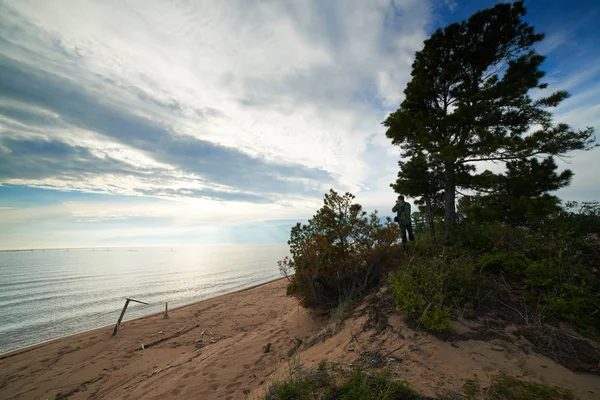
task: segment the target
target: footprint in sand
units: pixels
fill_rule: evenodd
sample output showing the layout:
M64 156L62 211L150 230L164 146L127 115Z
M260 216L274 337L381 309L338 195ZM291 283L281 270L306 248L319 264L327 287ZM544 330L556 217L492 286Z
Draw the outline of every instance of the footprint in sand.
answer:
M180 385L172 391L170 392L173 393L175 395L176 395L180 394L182 390L186 387L185 383L184 385Z
M233 393L237 387L241 385L242 384L238 381L231 383L226 386L225 385L225 389L227 389L227 393Z
M217 391L219 389L220 385L215 381L209 381L210 386L209 386L213 391Z

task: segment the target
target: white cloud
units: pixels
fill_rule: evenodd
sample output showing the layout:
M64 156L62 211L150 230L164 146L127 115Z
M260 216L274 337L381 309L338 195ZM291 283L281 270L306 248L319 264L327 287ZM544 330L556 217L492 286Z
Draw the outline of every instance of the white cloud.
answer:
M567 29L564 29L553 32L546 36L544 40L537 46L537 52L543 55L546 55L552 52L558 48L570 39L570 33Z
M429 15L428 4L414 0L369 2L301 2L290 4L273 1L250 6L248 2L165 2L81 1L70 4L68 14L56 2L22 1L3 6L18 29L5 32L9 39L26 51L12 50L12 56L22 61L75 80L104 101L169 126L174 135L187 134L240 150L253 156L280 163L297 163L308 167L324 169L336 177L341 190L358 190L371 172L382 166L365 164L363 157L367 143L374 130L383 135L381 123L382 110L359 100L364 95L390 111L397 107L410 72L411 57L422 44ZM137 150L104 138L104 146L94 131L76 137L77 144L87 146L112 156L126 154L125 161L146 165L153 162ZM394 152L389 144L382 152L382 159L389 164ZM65 138L82 129L72 128L54 131ZM40 65L40 57L51 61Z
M452 13L458 9L458 4L456 0L443 0L444 4L447 6L451 13Z

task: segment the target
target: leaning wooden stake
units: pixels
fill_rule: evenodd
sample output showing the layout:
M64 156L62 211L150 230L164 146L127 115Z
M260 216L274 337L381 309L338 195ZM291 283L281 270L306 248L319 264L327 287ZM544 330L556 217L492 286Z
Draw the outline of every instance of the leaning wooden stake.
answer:
M165 313L163 317L163 319L170 319L168 312L168 304L169 303L165 302Z
M114 329L112 336L118 335L120 332L120 325L123 317L130 301L132 301L147 305L149 304L141 301L139 301L134 299L126 298L126 301L122 311Z

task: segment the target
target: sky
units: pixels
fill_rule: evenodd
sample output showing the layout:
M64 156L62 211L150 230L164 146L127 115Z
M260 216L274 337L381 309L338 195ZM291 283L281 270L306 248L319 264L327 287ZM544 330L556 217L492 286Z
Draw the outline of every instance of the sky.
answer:
M388 185L396 179L400 149L391 145L380 122L400 105L414 54L435 29L469 17L474 12L497 2L489 0L340 0L246 1L0 0L0 249L27 248L211 244L216 243L286 243L291 225L309 219L322 204L323 194L331 188L339 192L351 191L368 212L376 209L389 216L396 196ZM600 3L594 1L528 0L526 20L548 36L536 49L547 58L543 66L550 91L566 89L573 95L555 110L555 119L577 128L600 127L600 19ZM600 200L599 151L577 153L558 165L576 172L571 186L557 193L563 200Z

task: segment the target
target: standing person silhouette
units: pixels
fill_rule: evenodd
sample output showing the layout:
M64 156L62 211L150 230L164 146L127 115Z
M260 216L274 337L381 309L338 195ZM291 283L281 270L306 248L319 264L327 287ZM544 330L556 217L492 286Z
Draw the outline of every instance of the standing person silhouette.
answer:
M411 215L411 207L409 203L405 201L404 195L399 195L396 203L391 212L395 212L397 214L396 221L398 222L401 232L403 247L407 247L407 233L409 241L413 241L415 240L412 228Z

